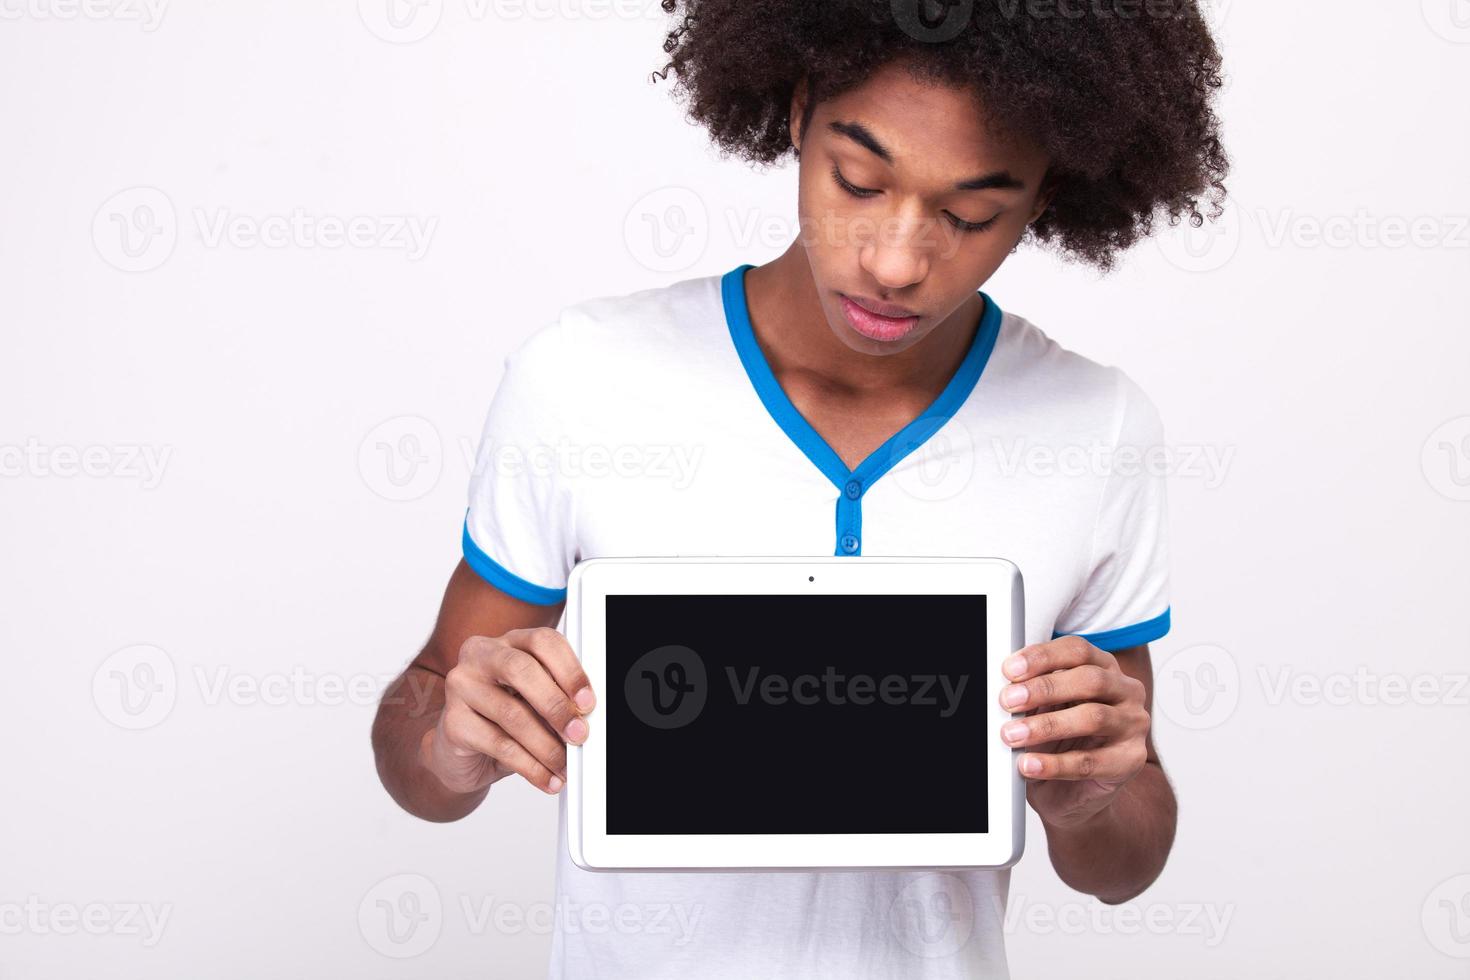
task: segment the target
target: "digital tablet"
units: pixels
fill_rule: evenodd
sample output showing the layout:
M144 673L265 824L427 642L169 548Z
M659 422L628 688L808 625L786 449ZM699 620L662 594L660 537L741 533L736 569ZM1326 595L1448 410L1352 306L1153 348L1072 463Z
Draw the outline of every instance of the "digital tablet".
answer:
M1003 867L1018 861L1024 845L1024 790L1013 750L998 734L1012 714L998 705L1002 660L1023 645L1023 590L1019 569L1003 559L843 557L595 558L574 566L567 585L566 632L598 696L584 744L568 749L568 845L573 863L590 871L756 870Z

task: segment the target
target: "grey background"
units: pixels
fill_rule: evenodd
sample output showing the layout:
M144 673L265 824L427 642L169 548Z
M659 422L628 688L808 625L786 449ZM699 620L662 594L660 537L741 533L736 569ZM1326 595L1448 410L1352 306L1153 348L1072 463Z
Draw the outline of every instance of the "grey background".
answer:
M501 785L478 814L454 826L427 825L397 810L376 781L367 736L377 690L422 643L455 560L471 451L507 350L564 304L770 259L793 234L794 167L762 173L717 157L648 74L660 65L658 6L427 1L392 26L382 2L71 6L36 1L3 6L0 184L0 365L0 635L7 671L0 698L7 805L0 809L0 976L540 976L547 956L556 802L520 784ZM1465 835L1470 522L1470 334L1467 321L1470 10L1462 0L1325 3L1212 5L1232 78L1222 101L1234 163L1232 210L1216 232L1165 231L1106 278L1029 251L1016 255L986 289L1070 347L1128 370L1157 401L1182 462L1171 483L1175 630L1157 645L1156 742L1181 799L1180 835L1163 878L1126 907L1103 907L1057 882L1032 814L1032 847L1013 875L1008 949L1018 979L1086 969L1091 977L1470 977L1470 846ZM293 208L329 227L260 243ZM357 218L357 243L332 245L330 224ZM394 231L406 218L422 230L417 247ZM415 929L388 930L418 900Z

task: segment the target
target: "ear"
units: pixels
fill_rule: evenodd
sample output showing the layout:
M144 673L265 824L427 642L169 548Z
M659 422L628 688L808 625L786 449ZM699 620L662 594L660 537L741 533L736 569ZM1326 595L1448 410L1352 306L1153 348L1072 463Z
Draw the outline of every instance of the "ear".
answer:
M1027 226L1035 222L1049 207L1055 195L1057 184L1049 170L1042 180L1032 211L1027 219Z
M789 113L789 135L793 148L794 153L799 159L802 136L801 127L809 91L806 77L804 75L794 86Z

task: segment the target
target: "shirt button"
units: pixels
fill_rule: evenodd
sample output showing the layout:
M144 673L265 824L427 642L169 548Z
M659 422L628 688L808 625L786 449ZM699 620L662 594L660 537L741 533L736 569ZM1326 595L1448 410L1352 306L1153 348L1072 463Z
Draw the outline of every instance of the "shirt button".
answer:
M843 550L848 553L854 553L858 550L859 544L859 540L855 534L847 533L842 536L840 543Z
M859 480L853 479L847 482L844 488L844 492L848 499L856 500L862 494L862 486Z

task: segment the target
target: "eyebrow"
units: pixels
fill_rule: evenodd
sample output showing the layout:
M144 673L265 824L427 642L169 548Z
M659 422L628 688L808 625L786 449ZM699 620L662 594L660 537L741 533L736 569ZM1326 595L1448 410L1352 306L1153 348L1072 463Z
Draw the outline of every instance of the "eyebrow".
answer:
M894 163L892 154L872 133L866 126L859 122L831 121L829 129L852 140L868 150L890 165ZM1007 171L1002 170L969 178L955 183L954 188L958 190L1024 189L1024 182L1014 177Z

